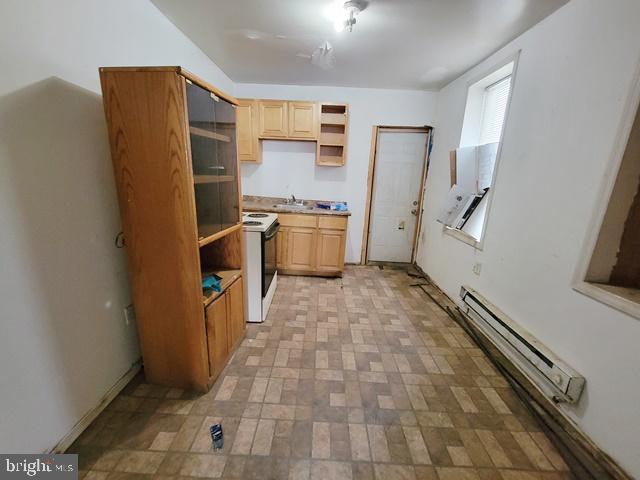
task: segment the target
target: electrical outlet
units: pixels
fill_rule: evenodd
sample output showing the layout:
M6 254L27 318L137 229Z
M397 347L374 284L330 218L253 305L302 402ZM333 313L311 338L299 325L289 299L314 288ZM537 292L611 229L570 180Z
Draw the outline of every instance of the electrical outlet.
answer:
M477 263L474 263L472 270L474 274L479 275L480 275L482 266L483 265L479 262L475 262Z
M123 309L124 313L125 323L127 326L135 322L136 318L134 305L133 304L129 304L128 306Z

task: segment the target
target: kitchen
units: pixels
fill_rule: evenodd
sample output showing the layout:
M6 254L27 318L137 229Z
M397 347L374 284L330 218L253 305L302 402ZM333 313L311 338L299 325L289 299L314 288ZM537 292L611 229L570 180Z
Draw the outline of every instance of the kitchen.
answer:
M9 66L0 81L2 314L6 332L0 353L5 390L0 401L4 413L0 451L78 455L79 478L156 477L354 479L417 478L628 478L640 471L635 449L637 380L634 376L638 313L635 222L637 174L633 152L637 99L638 4L630 0L607 4L593 0L419 2L382 0L182 1L12 0L0 4L0 60ZM488 337L510 354L502 358L483 347ZM523 389L513 383L516 372L532 372ZM532 397L548 416L532 418ZM620 234L620 243L602 241L612 231ZM493 330L472 330L483 319Z

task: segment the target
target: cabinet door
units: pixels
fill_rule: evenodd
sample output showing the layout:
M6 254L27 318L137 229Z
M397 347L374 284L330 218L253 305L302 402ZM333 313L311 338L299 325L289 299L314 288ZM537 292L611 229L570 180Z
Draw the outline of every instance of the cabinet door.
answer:
M318 104L313 102L289 102L289 138L302 138L317 139L319 122L318 113Z
M252 162L257 163L261 162L260 147L258 136L259 123L257 101L253 100L240 100L236 109L237 129L237 141L238 159L242 162Z
M288 269L288 240L289 228L281 226L279 231L277 235L277 269Z
M226 290L227 304L228 346L230 352L239 339L244 336L245 326L243 288L243 284L242 279L238 279Z
M320 229L318 233L317 248L317 263L316 268L318 271L335 272L343 271L344 266L345 230L336 230Z
M261 100L259 103L259 114L260 120L259 125L260 127L259 136L267 138L272 137L288 137L288 113L286 101L271 100Z
M236 109L234 105L222 99L214 101L216 125L216 130L225 140L218 141L217 156L218 170L214 178L219 187L219 197L218 201L220 210L221 226L222 230L229 228L241 222L240 201L238 190L238 165L236 131Z
M187 104L190 138L190 146L197 218L198 238L202 240L240 222L240 214L237 173L236 126L236 113L233 105L197 85L187 83Z
M311 228L293 227L289 229L288 240L288 269L295 270L312 271L315 267L315 258L316 228Z
M205 312L210 376L217 376L225 366L229 351L228 342L227 313L227 295L222 295L207 306Z

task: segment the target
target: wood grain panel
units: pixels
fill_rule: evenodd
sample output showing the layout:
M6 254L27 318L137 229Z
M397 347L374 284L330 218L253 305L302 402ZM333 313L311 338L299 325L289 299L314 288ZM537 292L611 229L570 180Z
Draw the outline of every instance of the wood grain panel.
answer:
M289 229L288 242L289 251L288 268L292 270L315 270L315 250L317 231L315 228L305 228L293 227Z
M259 125L259 120L258 105L256 100L244 100L239 100L239 104L236 109L237 125L237 143L238 159L243 162L261 163L261 154L260 141L258 137Z
M228 337L227 335L229 352L234 348L234 347L244 336L246 324L244 315L243 292L243 284L242 280L236 280L227 290L227 319L229 331L230 331Z
M280 100L259 100L259 124L260 128L259 137L270 138L268 137L278 138L282 137L285 138L288 136L288 117L287 102Z
M210 377L217 377L224 368L229 354L230 348L228 341L229 334L227 318L228 300L227 295L222 295L206 307L206 323L209 367Z
M149 382L206 390L209 375L201 289L192 174L187 148L188 135L185 114L185 94L184 79L174 71L148 71L101 69L100 73L113 163L129 263L129 267L146 376Z
M317 139L319 126L319 111L318 104L313 102L288 102L289 112L289 129L288 134L289 138Z
M321 228L342 230L346 230L347 226L347 216L332 216L328 215L322 216L318 216L318 227Z
M318 271L333 272L341 272L344 267L345 239L345 230L330 230L322 229L318 231L317 242L317 249L316 268Z
M281 226L303 227L316 228L318 215L302 214L284 214L278 213L278 220Z

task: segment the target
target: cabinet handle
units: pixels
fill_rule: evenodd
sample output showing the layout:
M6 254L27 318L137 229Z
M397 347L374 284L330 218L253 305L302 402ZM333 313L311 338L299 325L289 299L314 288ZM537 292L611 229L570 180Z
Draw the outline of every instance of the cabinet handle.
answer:
M115 239L115 244L116 248L124 248L126 245L124 234L121 230L116 236Z

